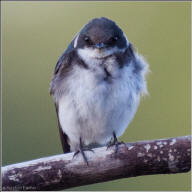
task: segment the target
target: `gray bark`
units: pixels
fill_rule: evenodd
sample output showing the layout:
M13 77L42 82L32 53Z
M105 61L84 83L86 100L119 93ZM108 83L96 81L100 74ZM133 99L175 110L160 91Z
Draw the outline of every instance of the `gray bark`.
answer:
M191 136L185 136L181 137L157 140L128 143L125 145L121 144L117 154L114 153L114 146L106 150L107 147L95 148L93 153L89 151L85 152L88 158L89 166L83 160L81 154L78 155L73 158L73 153L63 154L39 159L16 164L9 165L2 168L2 186L3 190L53 190L66 189L72 187L90 184L123 178L145 175L160 174L181 173L190 171L191 167Z

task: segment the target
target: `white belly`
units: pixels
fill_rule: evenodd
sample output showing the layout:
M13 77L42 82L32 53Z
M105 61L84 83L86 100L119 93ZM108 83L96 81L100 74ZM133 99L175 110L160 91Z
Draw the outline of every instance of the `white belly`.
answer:
M131 75L129 78L130 68L126 67L121 69L120 75L110 83L103 80L103 72L101 71L96 72L85 69L79 68L77 65L76 73L75 71L72 78L68 79L65 83L68 84L69 90L66 94L61 97L59 101L59 118L61 126L63 130L68 136L70 141L71 149L76 150L79 145L80 136L85 145L96 143L103 145L107 143L111 139L113 131L116 133L117 137L121 136L127 127L134 115L138 106L139 102L140 94L136 90L136 86L135 82L131 80Z

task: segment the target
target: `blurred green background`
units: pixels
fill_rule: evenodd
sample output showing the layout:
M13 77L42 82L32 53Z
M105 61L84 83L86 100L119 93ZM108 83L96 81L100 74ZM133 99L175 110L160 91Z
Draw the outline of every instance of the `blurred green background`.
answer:
M56 62L76 33L91 19L95 17L105 16L115 21L123 30L129 39L141 54L143 54L150 64L151 73L148 77L148 86L150 95L142 99L138 110L134 119L124 134L120 139L127 142L142 140L165 138L186 135L190 135L190 25L190 2L53 2L42 2L2 2L2 66L3 104L2 157L3 165L19 162L56 154L62 153L55 110L53 101L49 93L49 85ZM190 172L185 174L144 176L73 188L72 190L143 190L147 191L152 190L190 190Z

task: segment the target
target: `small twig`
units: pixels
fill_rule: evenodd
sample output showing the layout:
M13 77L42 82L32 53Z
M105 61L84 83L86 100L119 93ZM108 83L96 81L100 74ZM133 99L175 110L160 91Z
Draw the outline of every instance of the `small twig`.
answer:
M78 155L73 158L73 153L64 154L43 158L22 163L15 164L2 167L2 186L3 190L53 190L64 189L72 187L107 181L122 178L133 177L143 175L159 174L176 173L180 173L189 171L191 167L191 137L189 136L158 140L129 143L125 145L120 145L117 154L114 153L114 148L107 149L104 147L94 149L94 153L90 152L85 152L89 162L89 166L84 162L81 155Z

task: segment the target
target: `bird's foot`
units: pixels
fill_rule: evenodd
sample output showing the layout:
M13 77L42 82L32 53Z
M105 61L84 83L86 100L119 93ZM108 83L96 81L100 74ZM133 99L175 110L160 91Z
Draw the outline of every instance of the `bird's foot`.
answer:
M119 147L119 145L124 144L125 147L127 148L126 144L122 141L121 142L115 141L116 142L111 142L107 144L107 150L113 146L115 146L115 154L117 154Z
M84 151L90 151L94 153L94 151L92 149L88 148L83 149L81 141L81 138L80 141L80 146L78 150L74 153L73 158L80 153L81 153L82 156L84 161L87 165L88 167L88 161Z
M117 154L119 147L119 145L123 144L127 149L127 146L123 141L119 142L117 138L115 133L113 131L113 141L110 141L107 145L107 151L110 147L115 146L115 154Z
M88 165L88 161L84 151L90 151L94 153L95 152L91 149L87 149L83 150L84 149L80 149L78 150L74 153L73 158L80 153L81 153L81 154L83 158L85 163Z

